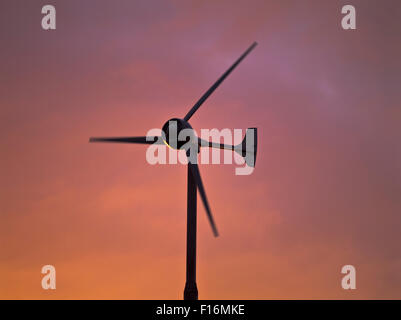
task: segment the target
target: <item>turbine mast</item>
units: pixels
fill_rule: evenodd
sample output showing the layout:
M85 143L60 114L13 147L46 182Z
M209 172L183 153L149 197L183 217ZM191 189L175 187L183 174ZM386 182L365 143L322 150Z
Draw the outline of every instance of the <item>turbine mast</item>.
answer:
M187 175L188 175L187 180L188 185L187 186L187 246L186 269L186 282L184 292L184 300L198 300L198 291L196 281L196 253L197 231L197 185L194 177L193 176L191 166L196 165L188 162Z

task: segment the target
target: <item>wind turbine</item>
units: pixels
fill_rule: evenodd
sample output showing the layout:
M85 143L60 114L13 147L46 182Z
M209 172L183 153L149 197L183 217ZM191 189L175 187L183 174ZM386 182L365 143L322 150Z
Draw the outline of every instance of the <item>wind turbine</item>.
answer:
M258 43L254 42L234 63L204 94L189 111L183 119L175 118L169 120L162 126L162 136L111 137L91 137L89 142L129 143L140 144L164 144L175 149L185 149L188 157L187 180L187 245L186 268L186 282L184 292L184 300L198 300L198 291L196 281L196 254L197 210L197 191L198 189L206 211L207 216L213 232L214 236L218 236L217 228L212 215L200 174L199 168L197 162L197 157L200 147L208 147L231 150L236 152L243 156L247 165L253 167L255 166L257 146L257 128L248 128L242 143L235 145L230 145L208 141L198 138L188 121L206 100L245 57L253 50ZM186 136L185 140L179 139L180 135L183 131L190 132Z

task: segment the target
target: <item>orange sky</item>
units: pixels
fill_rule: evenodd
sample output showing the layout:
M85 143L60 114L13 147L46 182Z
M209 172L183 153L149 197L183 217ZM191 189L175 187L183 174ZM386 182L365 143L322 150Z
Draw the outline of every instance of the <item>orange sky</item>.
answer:
M357 7L357 31L343 31L340 26L342 1L167 1L52 1L57 11L57 31L43 31L40 26L42 1L5 0L1 5L0 98L1 144L0 171L0 298L75 299L181 299L185 282L186 200L186 168L181 165L148 165L145 158L146 146L89 144L89 136L144 135L149 129L161 127L168 118L183 116L203 93L254 40L260 43L190 120L194 129L259 127L259 149L256 169L251 176L235 176L234 165L201 165L200 170L221 237L213 237L202 206L198 204L198 286L200 299L401 298L401 213L401 121L400 100L401 44L399 40L401 7L399 1L350 1ZM57 274L57 290L48 292L41 288L41 267L48 264L55 265ZM341 266L353 264L357 271L357 289L352 292L341 289Z

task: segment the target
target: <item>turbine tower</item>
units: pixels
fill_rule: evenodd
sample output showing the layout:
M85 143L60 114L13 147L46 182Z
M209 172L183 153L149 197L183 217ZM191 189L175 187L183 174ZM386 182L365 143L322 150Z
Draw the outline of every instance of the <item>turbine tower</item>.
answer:
M248 128L242 143L235 145L230 145L208 141L198 138L192 128L188 121L206 100L245 57L253 50L258 43L254 42L234 63L204 94L189 111L183 119L175 118L169 120L162 126L162 136L111 137L91 137L89 142L129 143L140 144L165 144L175 149L185 149L188 157L187 174L187 244L186 267L186 282L184 292L184 300L198 300L198 291L196 281L196 268L197 214L197 191L199 191L210 224L214 235L217 237L218 233L205 192L197 162L197 157L200 147L208 147L231 150L236 152L243 156L247 165L253 167L255 167L257 146L257 128ZM186 133L186 140L178 139L180 133Z

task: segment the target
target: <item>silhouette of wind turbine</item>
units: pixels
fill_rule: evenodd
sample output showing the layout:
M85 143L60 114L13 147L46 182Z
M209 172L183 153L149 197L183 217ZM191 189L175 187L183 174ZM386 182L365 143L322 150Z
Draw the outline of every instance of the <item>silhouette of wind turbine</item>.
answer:
M200 174L199 168L197 162L197 157L200 147L208 147L231 150L236 152L243 156L247 165L253 167L255 167L257 146L257 128L248 128L242 143L235 145L230 145L208 141L198 138L192 128L188 121L200 107L242 60L253 50L258 43L254 42L235 62L209 89L195 104L185 116L183 119L175 118L169 120L162 126L162 136L113 137L91 137L89 142L127 143L142 144L164 144L175 149L185 149L188 157L187 184L187 241L186 282L184 292L184 300L198 300L198 291L196 281L196 248L197 216L197 191L198 189L206 211L207 216L213 232L214 236L218 236L217 228L212 215ZM186 133L186 139L180 139L180 133Z

